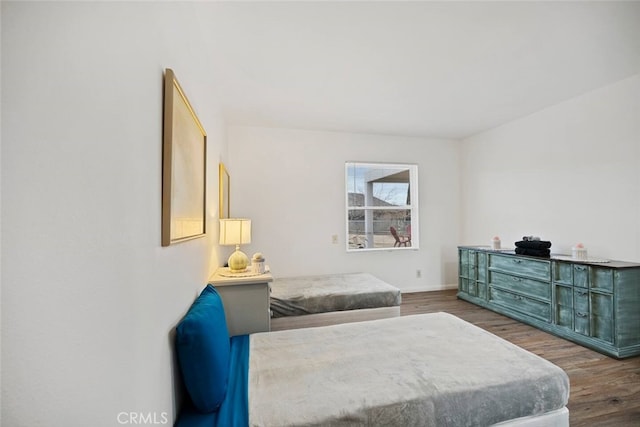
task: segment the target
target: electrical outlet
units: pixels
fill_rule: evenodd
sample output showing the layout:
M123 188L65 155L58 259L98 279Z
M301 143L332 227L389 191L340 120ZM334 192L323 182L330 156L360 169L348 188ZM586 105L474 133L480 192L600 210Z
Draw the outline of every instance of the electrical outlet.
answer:
M332 234L332 244L338 244L338 235L334 234L333 236Z
M419 269L417 269L416 272L416 278L421 278L422 276L421 270Z

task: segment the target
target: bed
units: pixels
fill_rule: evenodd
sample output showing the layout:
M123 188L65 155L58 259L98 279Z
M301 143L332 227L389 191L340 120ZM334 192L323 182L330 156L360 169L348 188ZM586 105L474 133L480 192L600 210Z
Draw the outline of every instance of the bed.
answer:
M176 348L181 374L189 397L176 422L178 427L249 426L488 426L568 426L569 381L564 371L551 363L492 334L447 313L424 314L319 327L229 337L226 328L223 305L215 289L208 284L176 329Z
M400 316L401 290L368 273L348 273L284 278L276 279L271 285L271 331L335 324Z

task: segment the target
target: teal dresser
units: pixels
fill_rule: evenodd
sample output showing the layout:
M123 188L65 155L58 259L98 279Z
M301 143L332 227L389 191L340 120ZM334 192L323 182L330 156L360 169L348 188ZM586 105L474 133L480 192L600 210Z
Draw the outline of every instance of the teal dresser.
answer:
M517 255L512 251L494 251L486 247L460 246L459 251L459 273L458 298L468 301L616 358L624 358L640 354L640 264L617 261L602 263L577 262L563 257L539 258Z

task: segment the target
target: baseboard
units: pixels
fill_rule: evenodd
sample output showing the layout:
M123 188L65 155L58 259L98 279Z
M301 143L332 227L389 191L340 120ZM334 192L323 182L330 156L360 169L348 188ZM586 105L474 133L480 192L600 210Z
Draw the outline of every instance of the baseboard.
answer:
M433 286L413 288L403 288L401 291L403 294L408 293L427 292L432 291L449 290L458 288L458 284L457 283L453 284L444 284L437 286Z

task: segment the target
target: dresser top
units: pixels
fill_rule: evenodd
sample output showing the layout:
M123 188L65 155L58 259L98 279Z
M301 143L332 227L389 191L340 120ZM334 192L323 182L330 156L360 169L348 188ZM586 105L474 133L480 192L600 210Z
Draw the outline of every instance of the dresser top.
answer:
M612 260L605 260L608 262L596 262L592 260L581 260L572 258L571 255L561 254L556 254L552 253L549 257L538 257L516 254L514 249L501 249L495 250L490 247L492 246L484 245L457 246L461 249L467 249L492 253L528 258L538 260L550 260L583 264L603 267L616 268L635 268L640 267L640 263Z

